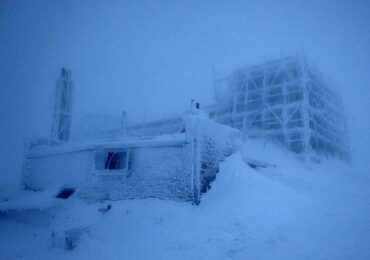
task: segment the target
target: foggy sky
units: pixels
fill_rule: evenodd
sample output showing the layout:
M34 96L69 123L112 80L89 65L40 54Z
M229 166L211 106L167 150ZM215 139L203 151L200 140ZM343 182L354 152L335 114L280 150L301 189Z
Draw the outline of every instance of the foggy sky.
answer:
M130 122L148 120L183 110L189 105L189 100L195 98L203 104L211 104L213 96L212 81L214 67L216 76L225 76L238 67L290 54L302 53L323 72L324 77L335 83L343 98L356 164L370 169L366 153L370 144L370 118L368 114L370 102L370 1L145 1L41 1L0 0L0 78L1 98L0 109L1 136L0 183L18 184L24 139L31 136L48 137L51 125L56 79L62 66L71 68L75 87L74 120L87 113L94 113L120 115L122 110L127 110Z

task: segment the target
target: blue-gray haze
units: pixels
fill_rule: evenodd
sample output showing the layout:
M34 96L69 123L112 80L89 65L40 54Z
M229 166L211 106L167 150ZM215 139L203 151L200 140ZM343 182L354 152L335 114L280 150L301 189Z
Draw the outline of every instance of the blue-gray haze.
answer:
M86 1L0 0L0 143L1 147L0 166L0 184L17 185L19 181L24 139L35 136L48 137L51 125L55 82L61 66L71 67L76 88L75 95L74 118L89 113L120 115L122 110L127 110L129 121L134 122L156 118L185 109L193 98L204 104L212 103L213 93L212 80L215 75L226 75L237 67L289 54L304 53L312 63L316 64L326 78L333 82L343 97L355 162L366 174L370 170L367 151L370 144L370 118L368 114L370 102L370 2L365 0L349 1L163 1Z

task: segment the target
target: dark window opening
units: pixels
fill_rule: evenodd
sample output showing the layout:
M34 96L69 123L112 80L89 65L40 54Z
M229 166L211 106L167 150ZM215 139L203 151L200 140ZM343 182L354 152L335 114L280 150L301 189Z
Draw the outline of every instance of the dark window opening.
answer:
M119 153L109 152L108 151L107 156L105 163L105 169L109 169L111 170L118 169L119 155Z
M107 150L109 151L104 150L106 151L101 151L96 153L95 158L95 165L97 170L124 170L127 168L128 160L128 151L122 150Z
M68 199L75 191L75 189L71 188L65 188L63 189L57 194L56 198L64 199Z

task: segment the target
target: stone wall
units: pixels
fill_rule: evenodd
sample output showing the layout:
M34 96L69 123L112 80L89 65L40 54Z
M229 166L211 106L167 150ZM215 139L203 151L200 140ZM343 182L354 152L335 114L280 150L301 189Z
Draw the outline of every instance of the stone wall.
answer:
M168 142L163 136L155 143L143 140L136 145L113 143L107 143L102 146L96 144L89 148L78 147L80 151L73 151L59 147L48 146L50 154L46 153L42 156L28 157L27 163L29 170L25 176L24 181L30 186L37 189L59 188L75 188L81 197L91 199L107 199L112 200L142 198L154 198L190 201L194 204L199 204L201 193L207 192L211 187L211 183L216 177L220 162L233 151L233 141L240 136L238 131L215 122L205 117L193 115L185 118L185 133L179 135L176 142ZM96 153L106 152L111 150L124 151L128 154L128 167L116 170L98 168L95 164ZM59 149L63 150L57 154L51 154Z
M113 200L122 199L147 198L152 198L169 199L187 201L191 200L191 183L190 168L187 147L184 142L183 145L148 147L136 147L129 149L129 163L127 171L119 173L97 173L92 179L93 181L90 186L95 192L94 196L97 196L103 199L109 199Z
M186 122L186 130L188 147L189 151L192 155L193 173L192 171L193 179L193 203L198 204L200 201L201 193L207 192L211 187L211 183L214 181L219 170L219 166L220 162L234 151L235 142L240 136L240 132L237 130L232 128L215 122L205 117L199 116L190 116Z

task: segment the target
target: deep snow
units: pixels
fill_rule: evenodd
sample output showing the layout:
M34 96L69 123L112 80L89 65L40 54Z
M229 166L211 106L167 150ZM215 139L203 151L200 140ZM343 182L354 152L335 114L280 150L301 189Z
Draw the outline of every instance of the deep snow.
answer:
M74 196L63 202L52 199L34 205L39 211L21 215L16 218L0 220L0 259L199 259L370 259L370 196L369 181L353 167L334 160L325 160L320 164L314 164L309 170L302 162L295 159L292 154L272 144L249 140L239 150L222 163L219 173L209 192L203 195L200 206L177 202L153 199L106 202L102 203L81 201ZM88 227L89 231L81 237L80 244L73 250L68 252L51 239L52 231L59 236L65 230L74 227ZM253 169L244 163L243 157L249 157L275 164L277 168ZM9 195L9 201L0 203L1 210L16 204L18 208L25 207L19 201L21 197L18 193L16 196ZM112 204L112 209L105 213L97 211L108 204ZM33 198L27 196L30 200L25 204L32 205ZM50 203L55 206L50 209ZM49 217L45 217L46 211Z

